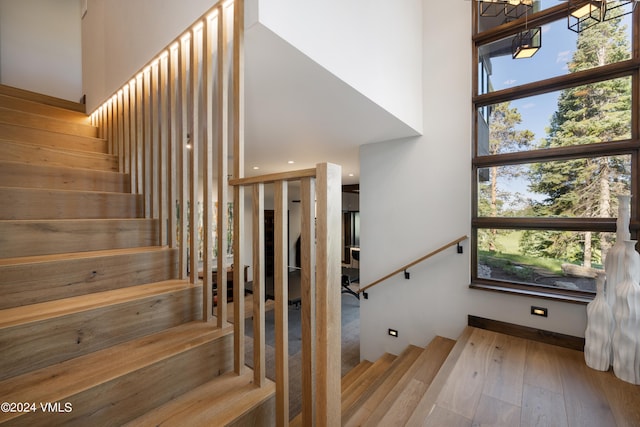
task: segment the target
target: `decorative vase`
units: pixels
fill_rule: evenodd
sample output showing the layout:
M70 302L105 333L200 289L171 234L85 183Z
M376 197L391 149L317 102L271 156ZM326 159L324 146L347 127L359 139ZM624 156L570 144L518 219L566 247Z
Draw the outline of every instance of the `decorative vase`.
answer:
M635 249L636 241L626 240L625 245L625 255L624 260L625 268L624 279L616 286L616 298L614 314L615 323L615 330L612 343L613 351L613 366L615 375L624 381L634 384L640 384L640 286L638 282L640 278L640 255Z
M585 334L585 342L584 353L586 364L593 369L603 371L607 371L611 365L612 353L611 341L614 330L614 321L612 312L605 296L605 273L598 273L596 280L597 292L595 297L587 306L587 326Z
M616 286L624 279L624 261L625 245L624 241L630 239L629 225L630 217L630 195L618 195L618 215L616 223L616 242L609 250L606 255L605 263L604 263L606 275L606 289L605 294L608 302L613 312L616 298Z

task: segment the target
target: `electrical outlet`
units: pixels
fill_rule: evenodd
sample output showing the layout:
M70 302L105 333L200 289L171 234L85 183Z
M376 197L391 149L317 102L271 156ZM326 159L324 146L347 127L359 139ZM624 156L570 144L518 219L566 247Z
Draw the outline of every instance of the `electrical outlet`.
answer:
M393 337L398 337L398 331L393 329L388 329L388 334Z

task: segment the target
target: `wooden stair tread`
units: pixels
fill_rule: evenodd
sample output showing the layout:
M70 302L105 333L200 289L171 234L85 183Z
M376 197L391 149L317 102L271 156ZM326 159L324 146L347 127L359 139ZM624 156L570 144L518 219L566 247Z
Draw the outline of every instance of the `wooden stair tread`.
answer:
M342 399L341 406L343 414L358 400L371 384L375 382L377 378L385 372L397 357L397 356L387 353L385 353L378 359L357 379L348 387L342 391Z
M383 401L371 408L371 412L363 426L387 425L401 425L406 421L448 356L455 344L454 340L436 336L425 348L405 374L385 397Z
M165 246L150 246L146 247L141 247L114 249L69 253L55 254L8 258L0 258L0 266L38 263L53 262L61 260L76 259L89 258L118 255L132 254L142 252L157 252L166 250L169 248Z
M159 243L158 236L157 219L133 218L119 219L59 219L37 220L0 220L0 257L14 257L44 255L58 253L104 250L108 249L153 246Z
M219 376L197 388L174 399L125 425L129 427L144 425L182 426L184 425L195 426L226 425L244 415L255 406L262 403L275 395L275 383L267 379L264 387L258 387L253 384L253 371L246 367L242 375L238 375L232 372Z
M101 138L84 136L58 132L29 127L16 124L11 124L0 121L0 134L3 140L28 143L39 145L81 151L103 153L107 153L108 145L106 140Z
M66 166L45 165L14 161L0 160L0 181L6 186L21 188L37 188L60 189L91 191L124 192L129 192L129 175L120 172L99 170Z
M349 387L374 364L367 360L363 360L357 365L343 376L341 380L341 389L344 391Z
M474 328L467 326L451 350L447 358L436 375L425 393L418 403L411 416L407 422L406 426L422 426L424 421L432 410L438 397L455 366L467 343L473 332Z
M18 98L67 110L82 113L84 114L86 109L84 104L48 95L46 95L23 89L1 84L0 85L0 94Z
M423 349L417 346L409 345L393 362L385 372L377 377L373 383L361 394L357 401L348 408L342 411L342 421L343 425L359 425L361 420L366 418L383 400L392 389L423 352Z
M21 111L53 118L71 123L90 125L90 117L83 112L63 108L13 96L6 94L0 93L0 106L14 110Z
M41 144L29 141L8 138L1 134L0 135L0 143L5 144L24 146L32 148L37 148L53 152L72 154L89 158L118 158L115 155L100 151L92 150L84 150L78 147L72 145L69 147ZM0 123L0 127L4 124ZM102 139L97 141L103 141Z
M139 218L143 216L143 196L129 193L96 191L32 188L0 187L0 197L5 203L0 206L0 219L12 220L71 219Z
M231 326L220 329L215 326L215 322L207 323L199 321L194 321L160 332L117 345L18 376L0 382L0 394L2 401L35 402L60 401L96 386L139 369L143 366L147 366L234 332ZM19 414L0 413L0 422L11 418Z
M66 148L56 148L56 147L16 141L0 139L0 160L35 165L42 165L62 167L67 167L72 163L77 165L76 168L118 172L117 160L117 156L99 152L77 150Z
M3 107L0 104L0 122L45 130L59 133L97 138L98 132L97 127L86 124L75 123L40 114L21 111Z
M75 313L118 304L137 298L141 298L168 293L197 286L183 280L174 279L156 283L147 284L78 296L60 300L50 301L2 310L2 318L0 322L0 329L14 326L30 322L42 321L50 318L63 316Z

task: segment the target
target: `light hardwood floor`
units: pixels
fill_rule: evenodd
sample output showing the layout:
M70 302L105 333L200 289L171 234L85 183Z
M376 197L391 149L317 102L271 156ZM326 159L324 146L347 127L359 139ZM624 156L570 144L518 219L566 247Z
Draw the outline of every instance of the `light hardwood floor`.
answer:
M444 380L442 388L433 402L420 402L426 406L428 415L420 420L413 418L411 425L438 426L545 426L592 427L640 426L640 388L617 379L612 372L598 372L587 367L582 352L509 336L485 330L472 328L467 342L450 375Z

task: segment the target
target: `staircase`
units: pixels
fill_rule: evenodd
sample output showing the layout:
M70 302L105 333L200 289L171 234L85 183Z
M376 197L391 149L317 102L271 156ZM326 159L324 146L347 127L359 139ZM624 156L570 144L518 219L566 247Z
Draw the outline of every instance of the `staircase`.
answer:
M404 426L415 413L419 413L428 402L424 402L425 397L440 390L443 381L455 364L462 349L466 343L467 335L463 334L458 341L436 336L424 349L410 344L398 357L387 352L374 362L364 360L353 369L343 376L341 384L342 398L342 426ZM290 427L301 427L303 423L299 415L290 423Z
M242 376L230 372L233 364L233 329L201 321L202 287L179 279L177 251L160 245L158 219L144 218L143 196L129 193L129 176L118 172L117 158L107 152L107 142L97 137L97 129L90 124L80 105L0 85L0 291L0 402L14 402L0 413L0 425L158 425L271 425L275 386L270 382L260 388L253 385L253 374L247 368Z

